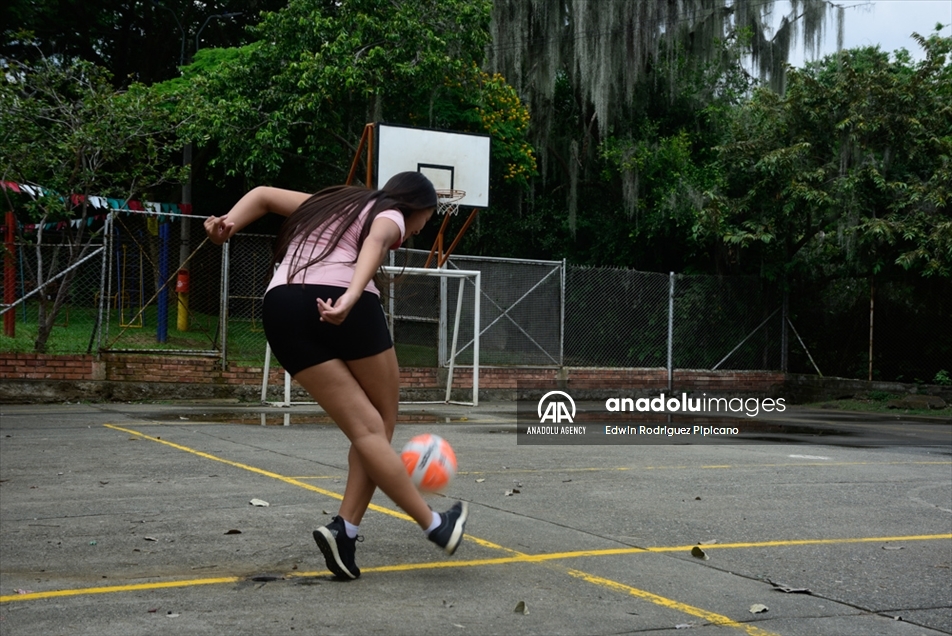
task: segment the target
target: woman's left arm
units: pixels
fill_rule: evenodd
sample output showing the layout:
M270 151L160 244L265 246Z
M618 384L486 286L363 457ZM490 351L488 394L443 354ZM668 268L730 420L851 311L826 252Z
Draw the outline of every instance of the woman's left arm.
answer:
M341 324L385 259L391 246L401 242L403 237L397 224L392 220L385 218L377 218L373 222L369 233L363 243L356 262L355 273L347 290L337 301L318 299L317 303L322 320L334 324Z
M308 193L263 186L259 186L245 194L231 209L228 213L220 217L210 216L203 223L210 242L220 246L233 235L254 221L271 212L284 216L288 216L310 197Z

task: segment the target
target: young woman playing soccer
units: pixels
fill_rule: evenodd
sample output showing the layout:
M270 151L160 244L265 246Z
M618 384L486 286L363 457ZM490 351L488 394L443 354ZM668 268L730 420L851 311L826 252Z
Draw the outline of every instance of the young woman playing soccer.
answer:
M398 410L399 384L398 364L373 277L390 250L398 248L408 236L419 233L434 212L438 200L431 181L417 172L397 173L380 191L348 186L331 187L315 194L259 186L244 196L224 217L209 217L203 225L210 240L219 246L248 224L270 212L288 217L278 234L275 257L277 267L264 298L263 319L267 339L278 361L333 419L351 442L345 491L337 517L312 533L331 571L340 578L353 579L360 575L354 556L358 528L377 486L422 527L429 539L452 555L462 539L468 512L466 503L457 502L446 513L433 512L413 485L402 462L391 445Z

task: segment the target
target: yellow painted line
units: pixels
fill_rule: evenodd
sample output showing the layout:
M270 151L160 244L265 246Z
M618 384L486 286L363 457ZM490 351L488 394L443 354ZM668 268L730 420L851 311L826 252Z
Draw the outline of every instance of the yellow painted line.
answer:
M338 479L342 479L345 477L342 473L341 475L315 475L293 476L288 476L289 479L300 480L315 480Z
M0 603L15 601L25 601L85 595L148 590L231 583L235 583L243 579L237 576L212 578L184 580L98 587L73 589L69 590L57 590L0 596Z
M395 572L445 568L457 568L491 566L521 563L535 563L582 558L630 555L640 553L658 553L681 552L688 554L698 544L675 546L610 548L534 554L527 554L508 549L512 556L470 560L464 561L459 560L430 563L401 564L362 569L363 572ZM845 544L935 540L952 539L952 534L843 538L835 539L782 540L759 542L742 542L704 545L703 549L743 549L773 547L817 545L841 545ZM289 576L315 576L321 573L311 573L295 572Z
M110 424L104 424L105 427L149 440L207 459L218 462L274 479L339 500L343 500L343 495L307 483L296 479L237 462L225 459L165 440L147 435L131 429L124 428ZM369 509L398 518L405 520L413 521L411 517L403 513L371 503Z
M713 624L741 629L753 636L771 636L771 633L749 624L740 623L721 615L614 581L579 571L568 569L567 573L588 582L617 591L621 591L661 606L702 618ZM340 500L344 497L337 493L314 486L293 478L222 458L136 431L109 424L104 424L108 428L146 439L204 458L268 477ZM581 556L595 556L596 551L587 551L583 553L557 553L546 555L528 555L467 534L466 539L483 546L507 552L512 556L495 562L540 562L564 558L570 554L577 558ZM388 572L438 567L466 567L466 563L474 564L476 562L441 562L437 564L417 564L386 566ZM369 509L402 519L412 521L409 516L401 512L371 504ZM26 600L27 595L16 595L8 597L0 597L0 602L7 600ZM660 552L665 550L634 548L626 548L628 552L656 551ZM740 547L746 544L724 544L720 547L736 546ZM766 542L783 546L786 542ZM168 586L178 586L182 583L172 582ZM619 554L625 552L609 551L604 554L613 553ZM217 581L214 579L201 579L200 581ZM59 593L69 595L69 590ZM832 542L837 540L820 540ZM98 590L107 588L92 588ZM717 466L721 468L730 466Z
M704 550L750 548L782 547L818 545L837 545L863 543L940 540L952 539L952 533L944 534L876 537L861 537L830 539L818 539L784 540L756 542L747 542L716 544L706 544L701 546ZM660 547L646 548L648 552L673 552L685 550L689 551L696 545Z
M735 628L743 631L752 636L775 636L774 632L767 631L751 624L738 622L725 616L670 599L608 579L576 570L569 569L569 574L590 583L619 592L625 593L660 606L700 618L714 625Z
M343 500L343 495L307 483L297 479L230 460L222 458L156 437L150 436L140 432L105 423L105 427L149 440L207 459L218 462L274 479L339 500ZM416 523L410 516L402 512L371 503L368 509L411 522ZM467 539L485 547L501 550L510 551L505 548L492 542L467 535Z
M442 569L494 566L523 563L536 564L546 562L582 558L629 555L639 553L689 552L695 545L645 547L635 547L585 550L551 553L527 554L501 547L496 548L509 552L511 556L494 558L399 564L363 568L362 573L387 573ZM162 589L203 585L235 583L248 579L241 577L223 577L73 589L0 596L0 602L22 601L95 594ZM952 533L946 534L799 540L785 540L758 542L745 542L705 545L703 549L740 549L791 546L938 540L952 539ZM313 577L330 575L329 570L304 572L296 571L285 575L286 578ZM628 593L637 589L602 578L613 586L621 585ZM581 578L591 576L576 570L566 570L572 575ZM495 547L493 543L477 540L480 544Z
M756 542L741 542L717 544L706 544L701 546L704 550L721 549L742 549L821 545L840 545L862 543L944 540L952 539L952 533L947 534L921 535L820 539L782 540ZM639 553L660 553L681 552L690 553L698 544L676 546L634 547L599 549L525 555L515 561L534 562L590 557L629 555Z

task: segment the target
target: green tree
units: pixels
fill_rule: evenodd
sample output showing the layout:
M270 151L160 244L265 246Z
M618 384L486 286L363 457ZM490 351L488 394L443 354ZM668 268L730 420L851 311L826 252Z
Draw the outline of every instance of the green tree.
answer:
M492 134L494 168L503 182L519 185L535 170L531 150L525 140L528 114L502 78L485 75L478 69L488 40L489 4L486 0L403 0L383 5L373 0L353 0L337 3L294 0L280 11L266 14L253 31L256 41L238 49L202 50L181 79L162 88L193 96L184 100L194 105L196 117L191 128L197 142L206 146L211 167L221 176L241 177L248 185L267 182L310 190L344 180L365 123L375 121Z
M613 136L624 140L632 126L631 109L647 86L673 103L692 90L698 68L724 65L724 42L740 31L748 35L748 52L763 81L770 81L778 91L783 88L785 65L792 44L814 49L831 21L842 35L843 9L828 0L795 0L775 32L768 21L778 3L772 0L754 2L730 0L633 1L629 0L493 0L492 44L489 51L488 68L504 75L528 104L533 117L531 140L540 149L543 179L535 185L533 200L547 208L550 227L567 213L572 235L581 226L575 222L580 199L589 218L603 219L605 211L592 206L622 196L626 209L632 209L638 197L631 178L622 190L595 192L578 185L595 182L603 168L602 142ZM546 195L557 189L562 198L561 205ZM584 233L574 237L581 244L591 240ZM660 130L663 138L675 133ZM635 121L635 132L643 127Z
M540 150L546 179L533 181L533 202L497 224L494 219L479 227L488 254L545 258L565 257L578 264L629 267L665 271L705 271L710 267L709 242L698 239L692 234L697 211L705 202L705 193L717 184L720 171L712 148L723 142L732 111L748 98L754 80L743 70L742 57L749 49L749 38L733 36L719 43L720 53L707 63L697 64L683 48L669 55L662 51L650 74L636 82L630 99L613 128L588 139L592 146L577 142L575 135L586 113L567 75L558 78L549 145ZM672 93L671 82L676 76L678 80ZM465 248L474 252L472 243L466 243Z
M247 42L244 32L245 27L258 21L260 12L284 7L285 0L204 0L198 3L187 0L6 0L0 7L0 56L27 62L38 60L41 56L85 60L108 70L114 86L123 87L137 81L147 85L175 77L179 74L178 67L194 55L196 37L201 28L201 47L218 46L237 46ZM233 14L227 19L207 19L211 16Z
M913 36L928 54L925 60L915 64L904 50L892 56L876 48L851 49L789 73L785 96L763 89L736 114L730 141L720 148L725 183L698 217L696 232L731 246L734 266L759 269L777 279L792 271L829 275L870 275L896 268L918 272L925 276L952 277L952 64L948 61L952 40L937 33L927 38ZM742 254L747 264L738 263Z
M41 288L64 272L51 300L46 293L40 294L39 330L34 349L42 353L57 315L66 300L75 271L69 268L91 252L103 228L91 223L91 195L131 200L166 182L182 179L182 168L175 168L181 143L176 134L180 122L174 108L154 92L136 83L120 93L113 89L108 72L88 62L41 57L34 63L7 62L4 81L0 86L0 180L30 185L33 193L25 205L4 189L8 209L19 210L36 225L36 235L20 238L35 245L39 265L36 286ZM56 222L55 250L64 250L67 256L44 259L45 225Z

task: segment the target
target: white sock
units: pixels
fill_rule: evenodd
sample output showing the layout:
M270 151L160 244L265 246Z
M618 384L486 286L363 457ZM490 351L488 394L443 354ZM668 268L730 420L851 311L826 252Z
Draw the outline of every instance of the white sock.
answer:
M432 519L429 527L425 531L426 536L441 525L442 519L438 512L432 511Z
M353 539L357 537L359 526L353 524L345 520L344 519L345 531L347 537Z

